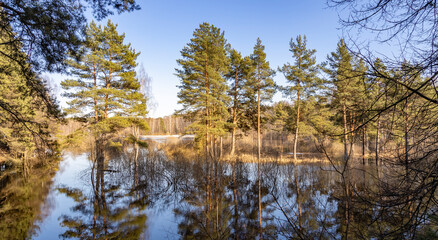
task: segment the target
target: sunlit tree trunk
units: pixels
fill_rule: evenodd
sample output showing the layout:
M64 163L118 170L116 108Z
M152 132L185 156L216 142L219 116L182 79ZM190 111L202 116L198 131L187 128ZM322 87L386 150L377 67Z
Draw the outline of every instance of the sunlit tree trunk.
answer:
M105 120L108 116L107 111L108 113L108 100L109 96L108 92L105 94L105 98L104 115ZM109 71L108 76L108 78L106 84L106 90L109 91L110 86L111 82L111 68L107 71ZM111 61L112 60L110 56L109 61Z
M232 143L230 155L234 157L235 151L236 137L237 121L237 84L238 72L236 71L235 75L234 90L234 97L233 116L233 120L232 139Z
M259 215L259 225L260 237L261 239L262 224L262 220L261 213L262 215L261 198L261 174L260 169L261 165L260 160L261 162L261 139L260 132L261 134L260 127L260 72L259 74L259 85L257 94L258 96L258 107L257 126L257 146L258 150L257 154L258 164L258 195Z
M376 138L375 156L376 165L378 165L379 161L379 157L380 141L380 123L381 123L380 119L380 115L379 114L377 121Z
M97 124L98 120L98 114L97 97L97 79L96 64L94 64L93 66L93 70L94 86L94 107L95 121Z
M405 141L405 166L406 174L408 174L409 166L409 142L408 138L409 124L408 107L408 98L406 98L405 116L405 137L404 135Z
M297 111L296 128L294 142L294 150L293 148L294 159L296 162L297 158L297 151L298 135L299 127L300 109L300 92L298 89L297 94ZM298 82L298 87L299 85L299 80Z
M344 163L347 163L348 158L347 141L347 114L346 105L344 102L343 107L343 115L344 133L343 135L344 139Z
M362 160L364 165L365 163L365 155L366 139L366 128L364 124L365 122L364 118L362 121Z

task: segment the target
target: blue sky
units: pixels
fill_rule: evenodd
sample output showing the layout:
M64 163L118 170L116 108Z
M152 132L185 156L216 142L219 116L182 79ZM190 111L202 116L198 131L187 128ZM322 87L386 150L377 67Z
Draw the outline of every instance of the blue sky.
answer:
M132 47L141 53L138 59L139 64L143 64L146 71L152 79L152 91L158 107L148 115L155 117L169 115L179 108L177 96L179 80L174 74L177 67L176 59L181 58L180 51L189 41L195 29L203 22L207 22L216 26L225 31L225 36L232 47L246 55L251 54L254 44L259 36L266 48L267 57L273 69L293 60L289 51L289 42L291 37L295 38L298 34L306 35L308 40L308 47L316 49L317 62L325 61L327 54L335 50L337 42L342 35L338 21L338 16L335 10L327 7L324 0L273 0L269 1L249 0L158 0L154 1L138 1L142 9L136 12L110 16L113 22L118 24L118 32L125 32L125 41L131 43ZM278 73L274 79L279 84L286 84L282 73ZM55 82L59 82L64 76L54 75ZM282 99L281 93L274 96L274 102ZM100 24L105 25L107 20L102 20ZM61 105L65 106L64 101L61 97Z

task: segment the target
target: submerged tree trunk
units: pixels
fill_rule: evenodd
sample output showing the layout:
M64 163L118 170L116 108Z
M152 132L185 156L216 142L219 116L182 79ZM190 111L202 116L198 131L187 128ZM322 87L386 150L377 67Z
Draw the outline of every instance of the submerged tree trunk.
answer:
M302 216L301 203L301 199L299 186L298 175L297 165L294 164L294 176L295 180L296 194L296 198L298 205L298 215L299 229L301 232L302 228Z
M261 197L261 178L260 163L260 159L258 162L258 198L259 218L259 237L261 240L262 224L262 220L261 216L262 214Z
M239 239L239 233L240 231L238 223L239 214L238 213L238 206L237 191L236 172L236 161L234 161L232 167L233 188L233 192L234 210L234 229L235 233L234 238L237 240Z

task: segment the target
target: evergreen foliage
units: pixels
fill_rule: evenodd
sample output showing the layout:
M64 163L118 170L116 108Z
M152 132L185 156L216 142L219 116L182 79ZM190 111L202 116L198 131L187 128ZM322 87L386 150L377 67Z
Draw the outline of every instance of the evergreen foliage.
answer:
M56 143L51 136L52 132L48 124L53 124L52 117L57 114L57 105L50 95L49 91L41 77L31 71L29 64L24 69L16 62L11 60L2 54L0 57L0 153L0 161L7 160L22 164L25 171L27 171L28 165L28 160L37 157L43 158L45 154L56 154ZM0 44L0 51L13 55L21 61L26 62L27 56L20 50L7 44ZM6 35L2 35L0 39L2 43L6 43L10 40Z
M235 151L236 139L236 133L238 128L244 131L252 128L251 123L253 113L250 108L254 105L255 99L251 85L254 81L254 68L251 59L247 57L242 58L241 54L233 48L229 51L230 65L229 71L226 76L230 83L230 87L228 91L228 95L231 99L231 118L230 120L232 124L231 130L232 134L232 140L231 155L233 155Z
M177 75L181 80L180 90L178 94L179 102L184 108L179 112L185 114L190 118L193 119L193 123L190 127L196 134L199 143L209 142L213 142L216 136L220 136L226 134L226 121L228 116L227 105L229 98L226 94L228 87L226 83L225 75L228 71L228 63L227 50L229 46L224 36L224 32L218 28L208 23L203 23L193 32L193 37L181 52L182 58L177 61L182 69L176 69Z
M276 72L270 68L269 63L266 59L266 53L264 52L265 46L262 44L260 39L258 37L253 53L250 57L252 61L255 70L252 84L254 92L253 95L257 95L257 126L256 124L257 132L257 141L258 151L257 156L260 160L261 152L261 105L266 101L271 100L275 92L275 84L272 78Z
M350 114L350 120L352 119L351 115L350 108L354 103L355 92L357 85L355 81L354 73L352 63L353 57L349 51L343 39L341 39L337 45L336 52L332 52L328 57L328 67L324 71L329 75L331 87L331 92L330 94L332 99L331 108L342 114L342 115L338 117L338 122L340 122L343 127L344 157L344 161L347 162L349 154L347 149L348 139L348 114ZM352 139L350 137L351 142L352 144Z
M140 91L140 84L135 73L136 59L139 54L132 49L130 44L124 44L124 34L118 34L116 26L109 20L104 29L92 22L87 30L87 40L81 50L85 53L82 59L78 61L70 60L71 73L78 78L64 80L61 84L64 89L68 91L64 95L72 99L69 103L70 107L67 111L79 117L86 118L93 116L95 120L106 119L111 116L142 117L146 115L146 98Z
M319 82L317 77L318 71L318 67L316 63L316 59L314 56L316 50L312 49L307 49L307 41L306 36L297 35L296 42L291 38L290 45L290 50L295 60L294 64L287 63L279 70L284 73L285 76L290 85L284 89L287 96L292 96L296 94L296 99L295 103L296 109L296 122L295 127L294 150L294 159L296 160L299 131L300 117L300 109L301 99L305 99L313 94L317 88Z
M71 69L70 73L77 78L64 80L61 84L66 91L64 95L70 98L69 108L65 111L75 117L81 118L87 121L95 123L93 131L97 138L105 137L105 135L114 133L122 129L130 127L131 133L125 139L127 142L144 145L139 139L140 131L149 129L145 119L147 112L146 105L147 99L141 91L141 85L138 79L134 68L137 66L136 59L139 54L130 45L124 43L124 35L117 32L117 26L109 20L104 28L92 22L87 29L86 41L82 47L83 57L78 60L73 58L69 59L68 63Z

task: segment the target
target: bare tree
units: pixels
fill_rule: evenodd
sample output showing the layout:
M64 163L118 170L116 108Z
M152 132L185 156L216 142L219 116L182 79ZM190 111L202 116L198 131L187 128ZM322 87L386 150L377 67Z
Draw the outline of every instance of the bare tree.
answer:
M147 108L149 112L154 112L156 109L158 105L153 95L152 90L152 79L146 72L142 63L138 71L138 75L139 81L141 85L141 92L146 96L147 100Z

